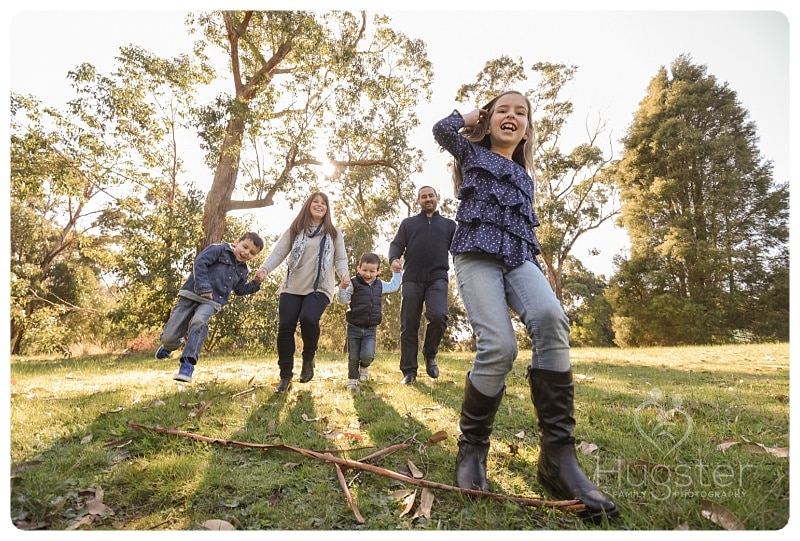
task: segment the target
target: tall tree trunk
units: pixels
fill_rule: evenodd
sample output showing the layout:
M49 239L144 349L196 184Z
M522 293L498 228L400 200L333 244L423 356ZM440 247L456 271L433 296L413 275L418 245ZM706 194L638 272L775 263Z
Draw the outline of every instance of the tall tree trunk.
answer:
M239 117L233 116L229 121L226 131L226 136L222 144L221 157L216 169L213 182L206 198L203 220L203 230L205 234L198 249L198 253L211 244L222 242L225 231L225 221L228 208L236 183L238 172L240 148L244 130L244 121Z

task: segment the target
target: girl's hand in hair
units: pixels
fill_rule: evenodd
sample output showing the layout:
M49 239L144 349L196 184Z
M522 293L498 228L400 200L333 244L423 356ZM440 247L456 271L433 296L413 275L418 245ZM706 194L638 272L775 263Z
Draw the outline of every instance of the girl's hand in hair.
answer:
M475 109L464 115L462 115L465 123L465 127L473 127L481 124L488 116L488 112L484 109Z

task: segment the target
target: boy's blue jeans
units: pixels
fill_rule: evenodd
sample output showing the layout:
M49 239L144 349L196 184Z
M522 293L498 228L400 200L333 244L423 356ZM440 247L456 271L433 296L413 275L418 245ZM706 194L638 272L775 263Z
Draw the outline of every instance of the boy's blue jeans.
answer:
M194 365L197 361L204 342L208 334L208 321L220 308L218 304L203 303L179 296L177 302L172 310L169 318L162 331L160 338L162 344L170 352L180 348L182 340L185 336L185 342L181 358L189 359Z
M469 377L474 387L486 396L495 396L499 394L518 354L518 346L509 308L519 316L532 342L532 368L563 372L570 370L569 333L569 321L544 274L534 263L527 261L516 267L510 268L492 254L476 253L460 253L453 258L457 283L471 326L477 338L477 349Z
M347 323L347 330L348 370L348 379L359 379L359 366L368 367L373 361L375 356L376 346L376 326L360 326Z

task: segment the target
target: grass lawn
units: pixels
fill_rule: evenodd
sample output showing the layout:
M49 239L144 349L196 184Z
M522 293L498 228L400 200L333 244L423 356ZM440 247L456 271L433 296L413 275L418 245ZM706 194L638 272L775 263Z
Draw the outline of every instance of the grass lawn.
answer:
M239 530L667 530L782 529L789 520L789 344L630 349L574 349L576 439L583 470L618 504L621 518L596 525L585 523L572 511L517 503L509 499L473 497L425 483L452 485L458 423L465 376L471 361L470 353L448 353L439 355L440 378L430 381L422 367L416 385L401 386L397 354L378 354L369 381L354 392L346 390L346 358L340 354L318 354L315 379L300 385L297 374L289 392L277 396L272 390L278 379L276 356L203 356L189 385L172 381L178 361L139 356L98 356L78 358L12 358L10 374L10 517L17 529L146 530L188 530L231 526ZM522 352L507 382L507 391L497 415L487 466L492 492L533 500L550 499L535 479L538 438L525 372L531 352ZM399 448L368 461L373 467L407 475L421 485L358 468L337 468L330 462L290 450L284 445L356 461L397 444Z

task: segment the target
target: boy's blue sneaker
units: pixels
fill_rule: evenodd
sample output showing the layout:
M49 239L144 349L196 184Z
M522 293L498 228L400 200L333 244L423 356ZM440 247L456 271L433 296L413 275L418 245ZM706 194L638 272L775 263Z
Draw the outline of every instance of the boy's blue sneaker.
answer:
M187 361L181 361L180 367L178 372L173 379L177 381L187 382L188 383L192 381L192 376L194 369L194 365Z
M167 350L163 345L158 348L158 349L155 354L155 358L161 360L169 358L171 354L171 351Z

